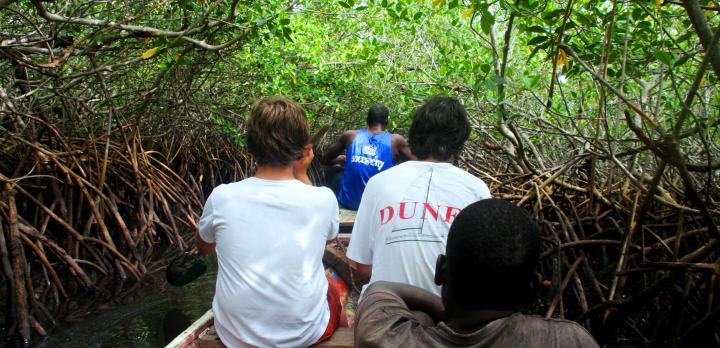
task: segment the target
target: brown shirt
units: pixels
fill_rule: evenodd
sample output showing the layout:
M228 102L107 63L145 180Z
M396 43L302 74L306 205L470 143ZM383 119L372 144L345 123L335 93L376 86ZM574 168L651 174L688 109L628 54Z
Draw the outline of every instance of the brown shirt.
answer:
M591 335L580 325L571 321L530 316L519 313L493 321L471 333L456 333L442 321L436 326L425 326L420 323L402 300L394 294L383 291L373 291L366 293L358 309L354 333L356 347L530 347L599 347Z

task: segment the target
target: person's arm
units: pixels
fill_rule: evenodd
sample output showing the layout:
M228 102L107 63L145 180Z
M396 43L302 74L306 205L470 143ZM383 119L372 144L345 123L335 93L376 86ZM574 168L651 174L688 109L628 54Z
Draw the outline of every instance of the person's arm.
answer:
M417 160L416 156L412 153L410 148L407 142L404 137L398 134L392 134L392 142L394 158L393 158L396 163L400 163L409 160Z
M213 195L211 194L208 198L203 209L203 211L198 224L198 229L195 236L196 246L199 252L203 255L208 255L215 252L215 247L213 219ZM206 239L212 241L210 242L206 241Z
M371 178L366 187L356 214L352 232L352 236L347 249L346 256L350 259L357 270L365 279L370 280L372 272L373 254L375 229L376 227L373 222L375 215L371 212L374 210L373 206L375 191L375 187Z
M333 165L342 154L349 146L353 141L357 131L347 131L342 133L336 142L329 146L323 153L320 159L321 164L326 165Z
M440 297L435 294L418 287L413 286L406 284L384 281L378 281L371 284L365 291L366 295L378 291L392 293L404 301L409 310L421 312L430 316L436 323L445 320L445 309Z
M309 167L314 157L314 153L312 148L312 144L307 144L303 150L303 157L300 159L292 161L293 172L293 176L298 180L306 184L311 185L312 184L307 173Z
M369 281L370 278L372 273L372 265L368 264L359 263L351 260L351 261L354 265L359 275L364 279L368 281Z
M215 251L215 243L209 243L204 241L200 235L199 231L195 236L196 241L196 245L198 250L202 255L206 255L206 256L214 253Z

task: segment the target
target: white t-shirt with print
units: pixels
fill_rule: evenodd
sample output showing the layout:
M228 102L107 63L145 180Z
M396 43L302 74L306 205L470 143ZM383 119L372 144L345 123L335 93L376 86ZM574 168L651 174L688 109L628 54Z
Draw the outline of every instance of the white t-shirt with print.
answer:
M445 252L449 227L461 209L474 202L491 197L488 187L482 180L448 163L436 163L420 161L408 161L380 173L370 179L365 189L357 214L347 254L349 258L360 263L373 265L370 283L380 280L398 282L417 286L440 295L440 287L434 284L434 274L437 257Z
M205 242L214 243L219 265L213 308L217 333L225 345L232 347L254 346L301 347L314 343L325 331L330 315L326 298L328 283L325 277L322 259L326 241L336 237L338 229L338 205L332 191L327 188L310 186L296 180L264 180L253 177L237 182L216 187L206 202L199 226L199 234Z

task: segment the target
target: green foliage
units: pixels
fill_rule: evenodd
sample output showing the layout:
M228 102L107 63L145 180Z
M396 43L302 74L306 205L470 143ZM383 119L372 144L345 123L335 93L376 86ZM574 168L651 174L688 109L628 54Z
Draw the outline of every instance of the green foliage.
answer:
M68 24L53 34L74 35L79 48L93 45L104 53L98 56L101 64L118 66L106 80L120 92L114 103L157 116L146 120L160 124L177 117L177 100L183 100L185 117L207 120L241 144L242 124L250 105L260 96L281 94L290 96L305 105L315 128L332 122L338 128L360 127L364 122L364 112L371 103L381 102L390 106L392 123L400 131L407 129L413 109L434 93L456 95L476 109L472 116L477 124L496 124L496 118L521 111L525 116L516 120L534 128L537 119L549 110L572 118L582 109L585 117L595 117L608 107L594 102L601 99L599 86L573 57L558 57L558 40L574 49L580 58L636 102L657 111L652 117L668 127L673 123L703 54L683 7L651 1L629 2L575 0L564 24L568 2L532 0L375 0L301 1L289 8L285 1L240 1L231 17L232 0L214 1L183 0L149 5L139 1L48 4L48 10L68 16L97 18L114 23L154 26L174 32L228 18L226 25L194 34L194 39L216 45L249 34L235 45L216 52L203 51L179 37L166 35L128 36L117 30ZM709 73L700 90L706 102L690 116L692 124L707 128L709 115L717 115L716 77ZM609 126L598 128L599 122L581 118L573 125L576 135L600 134L607 131L631 138L621 117L608 117ZM54 70L68 77L90 69L89 60L75 55ZM13 24L17 35L31 35L36 30L13 12L0 11L0 19ZM140 102L132 96L160 86L164 92L151 102ZM18 13L33 13L32 2L19 2L13 5ZM659 79L665 80L658 88L649 90L648 100L639 100L647 87ZM718 17L708 12L712 28L720 25ZM139 61L125 69L129 56ZM553 70L558 77L550 93ZM507 54L504 50L506 36L510 39ZM97 125L105 124L99 113Z

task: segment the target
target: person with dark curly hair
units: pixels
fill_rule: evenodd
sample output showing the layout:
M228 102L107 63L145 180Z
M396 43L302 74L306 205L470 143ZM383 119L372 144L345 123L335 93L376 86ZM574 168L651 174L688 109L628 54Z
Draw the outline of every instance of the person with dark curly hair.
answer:
M599 347L592 336L580 325L572 321L528 315L521 313L532 301L540 285L537 270L541 249L539 228L526 212L511 203L496 199L487 199L469 205L458 214L450 229L445 254L437 257L434 282L442 287L441 296L410 285L383 281L375 282L366 290L358 309L355 328L355 347Z
M213 309L217 334L225 346L305 347L328 338L340 324L345 322L339 291L329 284L322 261L326 242L335 238L338 232L338 205L331 189L311 186L306 170L314 157L306 114L300 105L285 97L262 98L253 106L247 125L247 145L257 165L255 175L244 180L216 187L206 201L200 221L196 240L199 251L204 254L217 253L218 271Z
M470 133L470 126L466 110L457 98L437 96L432 98L414 112L409 134L409 146L418 161L407 161L372 177L367 184L358 210L347 255L356 265L361 274L370 279L370 283L382 280L415 285L439 295L440 289L433 281L434 265L438 255L444 251L449 227L459 212L468 204L491 196L487 186L483 181L452 164L459 154Z

